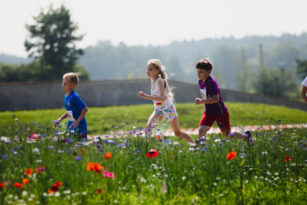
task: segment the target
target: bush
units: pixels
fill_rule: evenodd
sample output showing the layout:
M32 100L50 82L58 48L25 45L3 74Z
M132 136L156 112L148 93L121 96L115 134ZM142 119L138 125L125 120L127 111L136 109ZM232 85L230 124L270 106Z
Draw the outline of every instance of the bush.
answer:
M255 78L252 83L253 83L254 91L255 89L256 93L270 96L281 97L287 97L293 94L293 92L296 92L298 87L294 74L290 70L284 71L283 71L279 69L274 69L262 68L255 76Z
M54 72L53 71L51 66L41 62L42 61L36 60L28 64L15 65L7 64L0 63L0 81L3 82L37 82L48 81L59 80L63 79L61 74L56 75L56 76L50 74ZM89 79L89 75L85 68L79 65L76 65L72 68L74 69L70 72L76 72L80 74L80 79L84 80Z

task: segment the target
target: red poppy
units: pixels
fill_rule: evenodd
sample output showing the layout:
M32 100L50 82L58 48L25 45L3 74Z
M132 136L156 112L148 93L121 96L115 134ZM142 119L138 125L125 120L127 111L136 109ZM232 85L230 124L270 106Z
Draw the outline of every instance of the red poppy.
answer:
M59 190L59 186L63 186L62 182L58 181L56 182L52 185L50 190L46 191L50 194L51 193L57 192Z
M29 183L30 180L28 178L24 178L22 181L22 185L23 183L24 185Z
M54 185L57 186L63 186L62 182L58 181L57 182L56 181Z
M37 173L43 173L45 171L45 167L43 166L39 166L41 167L37 167L36 170Z
M25 175L27 176L31 176L33 172L33 169L29 168L25 169Z
M105 154L104 155L104 159L109 160L112 158L112 154L113 153L109 152Z
M94 171L98 173L100 173L103 168L104 167L100 165L100 164L92 162L88 162L87 165L87 171Z
M98 173L100 173L103 168L103 166L97 163L95 163L94 167L94 171Z
M92 162L88 162L87 165L87 169L86 167L87 171L91 171L94 170L94 164L96 163Z
M233 152L229 152L226 156L227 161L228 160L232 160L235 159L236 155L237 155L236 151L231 151Z
M20 188L20 190L23 186L21 183L17 182L13 184L15 185L14 186L17 188Z
M285 156L284 162L288 162L292 160L291 159L289 156Z
M59 190L59 187L54 185L53 185L50 190L46 191L50 194L53 193Z
M155 137L159 140L161 138L160 135L158 135Z
M156 158L154 157L158 156L159 152L157 150L153 149L151 149L147 154L146 152L146 156L149 158Z
M4 186L4 184L2 183L0 183L0 188L1 190Z
M103 194L103 189L97 189L97 194Z

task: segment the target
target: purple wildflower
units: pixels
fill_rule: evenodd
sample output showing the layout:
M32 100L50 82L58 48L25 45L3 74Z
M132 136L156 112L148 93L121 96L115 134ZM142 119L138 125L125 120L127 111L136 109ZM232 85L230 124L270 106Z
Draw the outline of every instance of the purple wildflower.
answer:
M82 158L78 156L76 156L75 159L76 161L80 161Z
M201 152L206 152L207 148L207 146L204 146L202 150L201 148Z
M166 140L165 143L170 144L171 142L171 140Z

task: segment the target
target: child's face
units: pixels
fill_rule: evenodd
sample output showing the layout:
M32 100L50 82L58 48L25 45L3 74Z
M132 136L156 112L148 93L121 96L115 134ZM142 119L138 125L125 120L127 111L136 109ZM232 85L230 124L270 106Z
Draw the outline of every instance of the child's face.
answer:
M147 64L147 72L148 76L152 78L156 78L158 76L159 72L158 68L157 70L156 68L153 64L149 64L148 66Z
M199 79L200 80L205 81L210 75L211 71L209 70L205 70L196 68L198 69L196 69L197 71L197 75Z
M64 78L62 83L62 87L65 93L68 94L77 86L75 84L70 82L71 81L66 78Z

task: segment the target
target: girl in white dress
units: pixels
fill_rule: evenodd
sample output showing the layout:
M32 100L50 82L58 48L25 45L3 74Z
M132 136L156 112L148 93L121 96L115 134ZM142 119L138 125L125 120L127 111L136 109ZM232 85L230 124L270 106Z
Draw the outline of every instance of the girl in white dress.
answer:
M168 85L167 78L164 68L161 63L158 59L150 59L147 63L147 73L151 80L151 94L149 95L143 92L144 91L139 91L138 96L144 99L151 100L154 102L154 110L149 118L145 128L152 128L153 123L161 121L165 117L169 122L175 135L188 141L194 143L194 140L186 133L180 130L178 120L178 115L175 108L174 104L172 100L173 99L173 95L170 90Z

